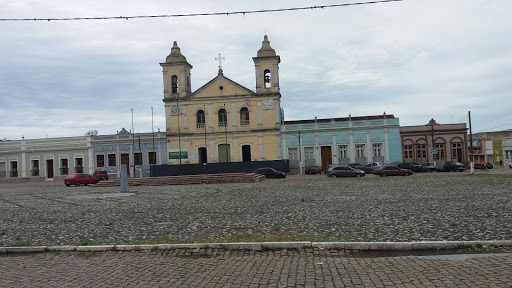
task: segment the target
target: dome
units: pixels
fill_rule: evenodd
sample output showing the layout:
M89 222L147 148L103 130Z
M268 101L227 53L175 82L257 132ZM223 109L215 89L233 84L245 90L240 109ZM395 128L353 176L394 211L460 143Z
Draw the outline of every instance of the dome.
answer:
M176 41L174 41L173 46L171 50L171 52L166 58L166 63L180 63L187 62L186 57L182 55L179 47Z
M267 34L266 36L265 34L264 39L262 42L262 47L258 50L257 55L257 57L266 57L277 56L274 49L272 48L271 48L269 40Z

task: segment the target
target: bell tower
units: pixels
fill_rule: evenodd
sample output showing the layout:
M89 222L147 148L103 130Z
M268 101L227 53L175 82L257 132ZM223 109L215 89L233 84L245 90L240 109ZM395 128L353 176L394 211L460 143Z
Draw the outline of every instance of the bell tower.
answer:
M166 61L164 63L160 63L163 69L164 95L164 103L167 100L176 100L180 98L185 98L191 94L191 72L192 66L187 62L186 57L182 55L179 47L175 40L170 54L166 57Z
M258 51L256 57L252 57L255 64L256 86L256 93L280 93L279 82L279 70L280 56L276 54L275 50L271 48L269 40L266 34L262 43L262 47Z

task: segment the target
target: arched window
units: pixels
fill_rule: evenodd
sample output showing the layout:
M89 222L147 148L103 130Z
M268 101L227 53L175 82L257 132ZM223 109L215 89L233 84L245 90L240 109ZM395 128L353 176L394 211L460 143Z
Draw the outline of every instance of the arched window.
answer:
M219 127L226 127L227 125L227 113L225 109L223 108L221 108L218 112L218 119Z
M197 128L205 128L205 112L202 110L198 110L196 114L197 124Z
M271 88L271 73L269 69L265 69L264 72L264 88Z
M249 124L249 111L247 107L242 107L240 110L240 124L243 126L248 126Z
M171 92L174 93L178 93L178 77L176 75L172 75L171 78L172 88Z

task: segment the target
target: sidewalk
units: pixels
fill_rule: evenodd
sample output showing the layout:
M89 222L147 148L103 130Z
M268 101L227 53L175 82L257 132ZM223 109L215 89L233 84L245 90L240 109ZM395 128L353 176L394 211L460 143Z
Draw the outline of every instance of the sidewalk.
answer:
M512 283L512 253L461 255L406 256L360 255L355 252L316 248L260 251L236 251L211 248L205 248L158 251L104 252L100 253L80 252L72 252L6 255L0 255L0 287L510 287Z

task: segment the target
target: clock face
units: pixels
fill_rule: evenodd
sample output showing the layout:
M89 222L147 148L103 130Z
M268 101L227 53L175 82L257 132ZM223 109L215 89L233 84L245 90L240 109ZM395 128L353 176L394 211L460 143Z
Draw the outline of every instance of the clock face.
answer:
M180 106L178 105L171 105L171 115L180 115Z
M273 100L269 99L265 99L264 101L263 99L263 108L266 109L273 109Z

